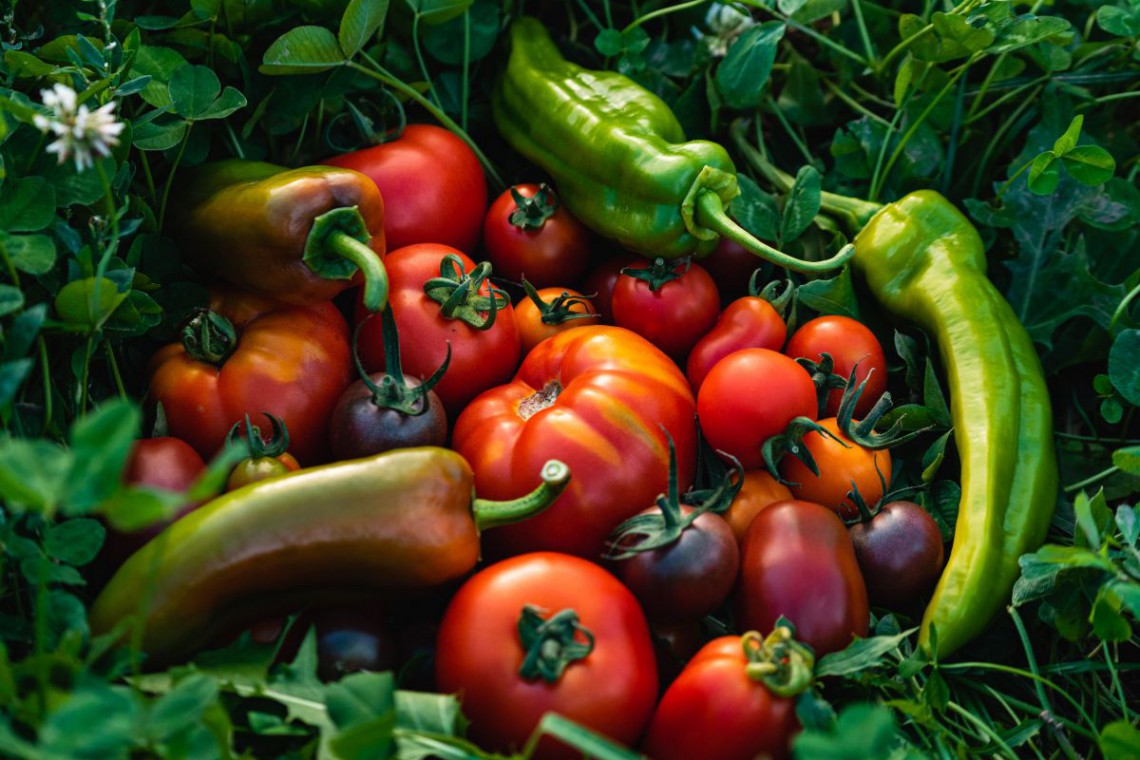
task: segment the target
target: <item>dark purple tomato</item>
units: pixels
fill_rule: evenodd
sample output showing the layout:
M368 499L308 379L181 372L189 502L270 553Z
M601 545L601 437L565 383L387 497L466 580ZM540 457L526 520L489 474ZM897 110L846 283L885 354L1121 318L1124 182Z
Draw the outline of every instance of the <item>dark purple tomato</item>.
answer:
M373 393L360 379L345 390L330 415L329 442L334 458L340 460L369 456L394 449L418 446L442 446L446 444L448 429L446 412L434 389L416 401L416 409L422 409L426 403L427 410L419 414L411 414L374 403ZM372 382L381 386L386 376L383 372L371 375ZM405 375L405 384L414 387L420 385L420 380Z
M914 603L931 590L943 569L944 547L941 533L934 519L918 504L908 501L894 501L883 506L869 522L861 522L851 527L850 532L858 562L865 580L871 605L897 610Z

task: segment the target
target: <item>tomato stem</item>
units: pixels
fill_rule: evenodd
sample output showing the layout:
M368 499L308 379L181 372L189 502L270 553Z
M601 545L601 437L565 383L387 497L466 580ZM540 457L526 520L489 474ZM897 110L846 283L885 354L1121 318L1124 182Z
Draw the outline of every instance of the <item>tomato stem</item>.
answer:
M217 313L207 310L202 310L189 321L182 331L182 343L187 354L193 359L220 368L237 348L237 332L232 322Z
M750 631L742 635L741 642L747 662L745 673L752 680L761 682L775 695L781 697L793 697L807 690L813 682L815 658L810 648L794 639L794 630L781 617L776 627L765 639L757 631Z
M572 609L564 609L547 618L543 618L543 611L533 605L523 606L517 626L525 656L518 675L531 682L540 678L547 683L554 683L560 678L569 665L588 656L594 650L595 638L591 631L580 624L578 614Z

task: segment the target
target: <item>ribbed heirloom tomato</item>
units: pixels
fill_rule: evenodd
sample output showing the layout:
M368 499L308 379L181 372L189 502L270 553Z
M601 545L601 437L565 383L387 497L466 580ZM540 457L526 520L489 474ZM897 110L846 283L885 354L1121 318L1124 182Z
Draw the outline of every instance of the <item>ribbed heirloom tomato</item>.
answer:
M648 626L635 597L609 573L591 562L564 554L541 552L516 557L493 565L473 576L454 596L440 624L436 659L437 684L441 691L458 693L470 725L470 735L480 746L500 751L520 749L544 714L551 710L620 742L631 744L639 738L652 712L657 693L657 671ZM545 743L539 745L539 757L581 757L565 748Z
M692 483L696 457L695 405L687 381L676 365L646 340L625 329L604 326L576 327L545 340L529 353L512 382L487 391L468 405L454 426L453 447L471 463L479 495L493 499L515 499L534 488L543 463L554 457L566 463L575 474L567 489L548 510L521 523L500 528L486 538L489 551L509 554L546 548L592 558L600 556L611 529L652 502L667 487L669 464L668 433L675 442L681 491Z

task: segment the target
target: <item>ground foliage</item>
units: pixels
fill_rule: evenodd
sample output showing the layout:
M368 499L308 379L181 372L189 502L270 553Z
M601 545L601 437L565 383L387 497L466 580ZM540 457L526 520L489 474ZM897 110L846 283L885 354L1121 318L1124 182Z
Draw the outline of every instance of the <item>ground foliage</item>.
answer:
M0 481L0 752L14 757L482 757L465 741L456 700L402 689L391 674L357 674L330 684L317 680L311 637L291 662L274 665L274 648L245 641L168 672L143 673L140 652L116 650L86 629L87 568L103 543L103 520L122 526L146 524L176 507L171 499L118 482L130 443L142 428L146 360L205 294L162 229L173 179L187 166L230 155L300 165L367 143L361 135L399 128L399 102L410 119L443 122L477 147L495 190L535 175L496 135L487 106L507 21L522 11L540 14L569 56L588 67L621 70L667 100L691 136L717 139L734 151L744 192L732 210L743 225L800 256L820 258L835 250L853 230L820 212L823 190L887 202L917 188L936 188L968 211L987 244L990 272L1037 344L1053 395L1063 488L1048 545L1025 558L1008 616L951 662L930 663L914 651L913 618L877 617L873 637L820 660L818 686L798 705L805 730L796 743L797 757L1138 757L1136 620L1140 617L1140 434L1140 331L1134 297L1140 288L1140 133L1140 1L961 1L818 0L551 3L471 0L10 0L0 20ZM885 322L845 273L829 280L797 281L792 320L823 313L857 314L893 340L891 383L909 426L930 428L906 449L894 490L920 498L951 535L958 495L947 405L925 335ZM52 138L34 125L51 84L67 83L91 109L111 102L126 125L112 151L83 170L47 151ZM781 193L746 159L749 150L797 177L791 192ZM554 718L545 729L575 734L603 757L625 756ZM199 496L217 490L227 463L223 457L196 486Z

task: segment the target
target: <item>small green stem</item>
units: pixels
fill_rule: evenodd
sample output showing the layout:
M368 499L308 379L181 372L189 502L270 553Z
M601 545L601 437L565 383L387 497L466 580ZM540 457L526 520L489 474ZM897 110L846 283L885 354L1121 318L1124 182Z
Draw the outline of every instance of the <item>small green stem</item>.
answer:
M325 241L328 250L356 265L364 275L363 298L364 305L369 311L376 312L384 308L388 302L389 282L385 266L378 255L366 244L344 232L338 230L329 234Z
M1090 477L1066 487L1065 486L1064 493L1074 493L1084 488L1095 484L1119 472L1120 468L1116 466L1112 466Z
M711 0L690 0L679 4L663 7L651 12L637 18L625 27L621 32L624 34L641 25L649 21L669 14L694 8L709 2Z
M830 92L851 108L854 111L890 129L893 124L888 120L871 111L849 95L840 87L827 78L820 79Z
M877 51L870 37L868 29L864 19L861 0L851 0L851 4L854 12L861 39L863 43L868 61L875 61L878 57Z
M128 396L113 348L109 340L103 343L105 349L108 361L119 396L122 400L128 400Z
M808 273L816 273L832 271L841 267L854 255L854 246L850 244L845 246L831 258L820 261L811 261L801 260L777 250L757 239L729 218L725 212L723 203L718 195L711 191L705 190L697 194L694 218L696 224L703 228L714 231L724 237L735 242L752 253L778 266L794 271Z
M194 123L190 122L185 135L181 143L177 154L169 172L163 192L159 212L158 221L159 231L164 229L165 214L173 184L174 177L176 172L179 167L188 145Z
M988 739L1001 750L1001 755L1017 760L1017 756L1000 735L983 721L968 711L952 701L947 704L948 709L964 718L966 722L976 727L979 736L983 736Z
M1114 311L1107 329L1112 332L1116 324L1125 313L1131 303L1140 293L1140 285L1137 285L1128 293Z
M87 341L85 345L85 350L81 373L80 386L79 411L80 415L85 414L87 410L89 373L91 359L94 348L93 344L95 335L93 332L87 335Z
M50 363L45 339L41 333L37 338L43 386L44 400L44 417L40 434L46 436L49 432L52 421L53 411L53 387L50 369Z
M520 521L539 513L549 507L568 485L571 474L568 466L557 460L550 460L544 466L541 473L542 483L532 492L517 499L506 501L495 501L475 498L472 507L473 516L478 529L483 530Z
M899 42L879 63L877 67L877 72L881 74L899 57L906 53L911 45L934 31L933 24L928 24L926 27Z
M783 128L803 157L806 163L811 163L813 158L812 154L802 138L798 135L789 121L777 104L774 98L773 99L770 95L768 99L770 108Z
M964 126L971 126L979 120L986 117L994 110L1000 107L1008 101L1017 97L1028 90L1048 82L1049 77L1044 77L1031 81L1003 95L974 115L965 120Z

